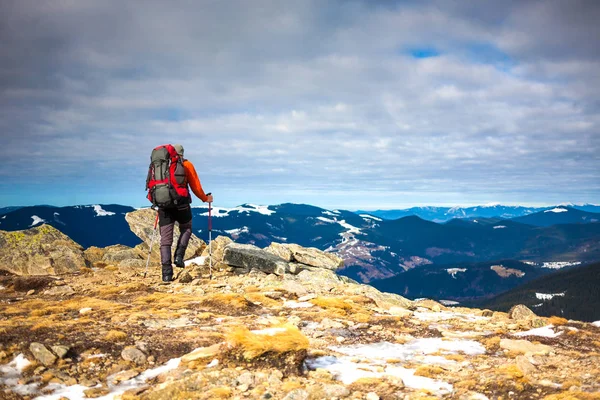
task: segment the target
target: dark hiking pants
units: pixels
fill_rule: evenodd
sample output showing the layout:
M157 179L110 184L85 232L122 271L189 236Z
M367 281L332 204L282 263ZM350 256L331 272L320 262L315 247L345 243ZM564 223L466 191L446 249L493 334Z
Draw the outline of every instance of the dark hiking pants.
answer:
M178 208L159 209L159 222L161 239L160 244L161 262L164 270L168 265L167 269L171 269L171 255L175 222L179 223L180 234L177 245L177 249L182 249L184 254L192 233L192 215L190 205Z

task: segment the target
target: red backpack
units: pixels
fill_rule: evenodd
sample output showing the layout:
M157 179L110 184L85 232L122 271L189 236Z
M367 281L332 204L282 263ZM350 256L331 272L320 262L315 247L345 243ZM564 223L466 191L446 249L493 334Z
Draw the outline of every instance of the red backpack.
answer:
M147 197L152 204L158 207L165 208L173 207L191 202L191 197L189 192L183 164L183 158L178 155L175 149L172 145L168 144L154 148L151 154L151 161L147 177L146 186L148 193Z

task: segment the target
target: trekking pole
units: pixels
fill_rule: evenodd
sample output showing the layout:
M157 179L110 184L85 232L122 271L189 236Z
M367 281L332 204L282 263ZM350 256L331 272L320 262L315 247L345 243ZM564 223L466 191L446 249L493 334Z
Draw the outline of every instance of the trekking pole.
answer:
M208 220L209 240L209 279L212 280L212 242L211 238L212 234L212 213L211 215L212 207L212 202L209 202ZM211 192L206 195L211 196Z
M146 266L144 274L145 279L147 275L150 258L153 245L154 242L156 237L158 220L159 220L159 214L157 209L154 225L154 229L148 254Z

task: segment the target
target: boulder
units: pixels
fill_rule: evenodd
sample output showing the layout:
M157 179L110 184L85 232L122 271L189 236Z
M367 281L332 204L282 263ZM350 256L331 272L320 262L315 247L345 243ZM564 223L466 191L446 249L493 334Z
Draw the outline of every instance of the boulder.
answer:
M511 319L518 320L526 320L537 317L537 315L527 307L524 305L520 304L512 307L508 313Z
M546 355L553 351L551 346L535 343L530 342L526 340L501 339L500 344L500 348L517 353L529 354L538 355Z
M126 214L125 218L132 232L140 238L144 242L146 246L139 247L140 250L147 252L152 240L154 229L154 224L157 212L149 208L144 208ZM206 245L203 240L192 234L185 254L184 259L194 258L200 256ZM153 254L159 255L158 251L160 239L160 236L157 232L153 247ZM173 238L173 252L179 237L179 228L175 226Z
M276 243L277 242L272 242L269 246L264 249L266 251L280 257L286 261L290 262L293 260L293 256L292 252L286 244Z
M388 310L392 307L399 307L409 309L413 308L413 302L399 295L385 292L381 292L373 287L369 285L360 284L355 292L357 294L362 294L367 297L374 301L378 307L384 309Z
M70 349L68 346L60 345L53 345L55 346L51 346L52 351L56 354L59 358L64 359L67 355Z
M34 342L30 344L29 348L35 359L47 367L52 365L57 361L57 357L41 343Z
M272 254L253 245L247 245L232 243L225 247L223 259L224 263L237 268L242 268L247 270L256 269L266 273L280 275L284 275L287 268L287 262L279 257Z
M205 260L204 265L208 265L210 252L212 252L212 260L213 266L218 263L223 262L225 247L233 242L229 237L225 236L219 236L211 241L210 248L207 245L202 252L202 256L206 257Z
M312 267L308 267L300 272L296 275L298 281L305 285L308 285L319 292L328 292L338 285L342 284L343 282L337 274L332 270Z
M123 245L112 245L114 246L109 246L103 249L105 253L103 257L102 256L102 261L112 264L118 264L124 260L133 259L139 259L141 258L137 250Z
M22 276L37 275L48 275L65 274L79 272L81 268L87 266L83 254L83 248L61 232L49 225L44 224L27 230L10 232L0 231L0 269Z
M265 250L277 255L287 261L296 261L303 264L315 267L330 269L334 271L343 266L343 260L335 255L330 253L325 252L315 248L306 248L296 244L290 244L272 243Z
M86 261L88 261L89 265L92 265L97 262L102 260L106 252L106 250L102 248L99 248L95 246L90 247L84 251L84 257Z
M138 365L144 364L147 359L145 354L140 350L133 346L128 346L122 351L121 355L124 360L132 362Z

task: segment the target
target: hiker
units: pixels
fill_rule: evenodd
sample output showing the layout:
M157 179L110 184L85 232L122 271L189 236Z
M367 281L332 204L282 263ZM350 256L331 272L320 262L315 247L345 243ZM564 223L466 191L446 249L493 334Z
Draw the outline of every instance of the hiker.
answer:
M157 201L160 194L156 192L149 193L149 198L158 208L159 223L161 240L160 241L160 249L162 269L162 281L168 282L173 280L173 270L171 260L171 255L175 222L179 222L180 235L174 255L174 263L176 267L184 268L184 255L192 233L192 214L190 205L192 200L189 188L203 202L213 203L213 196L204 192L193 164L188 160L184 159L184 148L180 143L172 146L165 146L176 152L179 157L178 165L172 168L175 180L174 187L176 200L172 199L173 195L169 193L170 200L163 202L168 206L162 206ZM182 165L184 171L180 171Z

